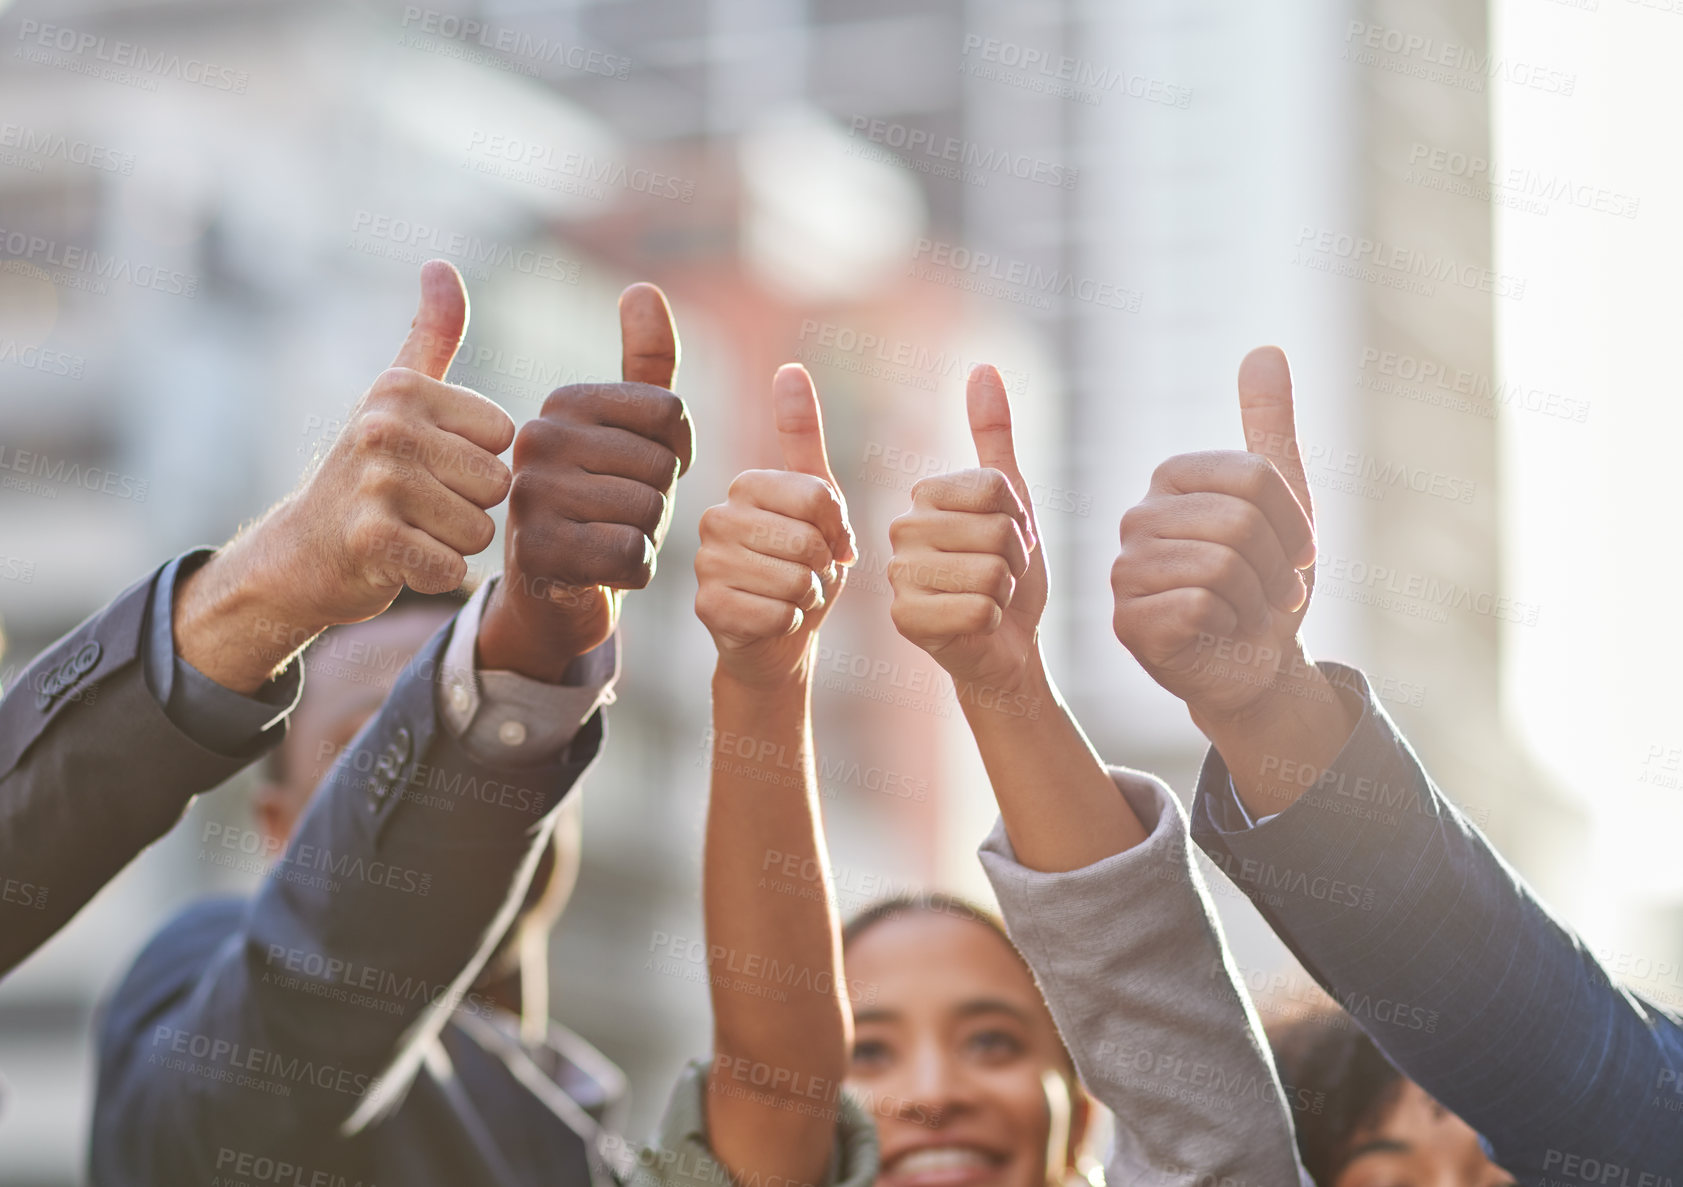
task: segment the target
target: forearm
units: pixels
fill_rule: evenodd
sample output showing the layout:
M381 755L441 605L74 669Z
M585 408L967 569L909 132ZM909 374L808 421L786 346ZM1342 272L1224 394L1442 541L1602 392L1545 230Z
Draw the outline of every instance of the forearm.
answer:
M278 573L272 542L275 532L284 532L289 503L274 508L257 527L239 534L176 586L173 610L174 641L177 654L204 675L235 692L250 694L274 677L313 638L332 623L308 607L301 584L309 574L297 571Z
M720 1160L735 1173L781 1174L798 1183L821 1183L833 1148L839 1086L849 1061L850 1013L843 986L838 918L830 887L812 756L808 681L799 678L776 690L749 689L721 672L713 680L713 765L706 835L704 892L716 1061L710 1080L710 1134ZM765 1085L769 1073L773 1096L786 1090L788 1108L750 1104L743 1097Z
M1023 696L1009 699L1012 706L1026 708L1021 715L979 705L975 698L961 699L987 772L1013 849L1024 866L1037 871L1072 871L1137 845L1147 835L1137 816L1122 796L1060 696L1037 653L1032 657Z

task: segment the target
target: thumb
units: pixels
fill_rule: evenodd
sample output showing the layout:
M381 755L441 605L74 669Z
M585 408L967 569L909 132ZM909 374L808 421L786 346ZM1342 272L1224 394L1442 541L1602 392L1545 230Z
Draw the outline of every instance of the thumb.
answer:
M815 388L809 373L797 362L779 367L773 382L774 418L785 468L820 478L834 487L838 486L828 464L820 409Z
M1005 475L1023 505L1031 527L1037 535L1030 492L1016 461L1010 405L1004 382L996 368L987 364L979 364L971 369L967 382L967 414L979 464L999 471Z
M443 380L462 342L469 317L469 303L464 283L457 269L448 261L436 259L425 263L421 270L421 300L408 335L394 360L394 366L412 369L437 380Z
M1311 497L1295 427L1292 382L1286 357L1278 347L1266 346L1252 350L1242 361L1238 376L1241 416L1247 451L1266 457L1280 471L1312 525L1313 513Z
M629 382L639 382L670 389L675 379L679 357L679 345L668 302L660 289L649 282L630 285L621 295L619 305L622 336L622 380Z
M818 397L811 376L801 364L791 363L779 367L773 382L774 419L785 469L817 477L829 485L842 506L845 532L845 504L840 487L829 466ZM841 552L852 553L850 538ZM837 560L850 561L838 553Z

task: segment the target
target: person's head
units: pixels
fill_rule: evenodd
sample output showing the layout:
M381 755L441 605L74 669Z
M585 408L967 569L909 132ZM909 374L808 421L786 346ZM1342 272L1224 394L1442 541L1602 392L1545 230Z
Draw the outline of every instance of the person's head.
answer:
M1350 1017L1335 1008L1320 1009L1269 1031L1278 1073L1294 1099L1313 1102L1318 1107L1294 1109L1300 1156L1318 1187L1513 1187L1514 1179L1485 1157L1476 1132L1399 1071Z
M875 1114L881 1147L883 1187L1047 1187L1071 1174L1090 1118L1090 1104L1029 970L995 916L962 900L942 895L924 895L880 902L853 919L843 930L844 964L854 995L855 1044L848 1084Z
M463 593L424 595L405 588L387 611L365 622L333 628L314 641L304 654L305 678L303 693L284 741L266 758L265 777L254 797L254 811L269 853L282 853L323 778L366 723L374 716L408 663L463 604ZM517 953L514 938L528 927L548 930L563 910L576 878L580 847L580 826L576 796L569 796L558 813L553 843L544 854L510 938L488 962L483 981L512 973ZM433 806L415 805L413 811L442 811Z

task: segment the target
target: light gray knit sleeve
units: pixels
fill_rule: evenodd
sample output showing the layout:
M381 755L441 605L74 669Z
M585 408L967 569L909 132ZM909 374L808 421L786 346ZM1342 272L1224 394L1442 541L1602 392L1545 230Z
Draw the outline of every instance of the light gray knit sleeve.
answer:
M981 861L997 895L1010 935L1033 971L1085 1085L1116 1117L1116 1145L1107 1169L1107 1182L1123 1187L1299 1187L1310 1182L1297 1157L1292 1119L1256 1013L1231 958L1193 854L1184 811L1163 783L1144 773L1113 767L1109 773L1148 831L1145 842L1076 871L1047 873L1019 864L1000 822L979 849Z

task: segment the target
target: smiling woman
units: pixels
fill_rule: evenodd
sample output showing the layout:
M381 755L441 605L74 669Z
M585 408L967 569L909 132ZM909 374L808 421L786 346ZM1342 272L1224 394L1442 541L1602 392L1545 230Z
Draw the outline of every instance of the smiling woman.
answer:
M859 914L842 932L849 979L874 989L872 1001L854 1008L855 1044L847 1086L875 1118L881 1154L880 1185L890 1187L1043 1187L1090 1168L1078 1165L1092 1107L1031 974L998 919L980 908L951 896L932 894L884 901Z

